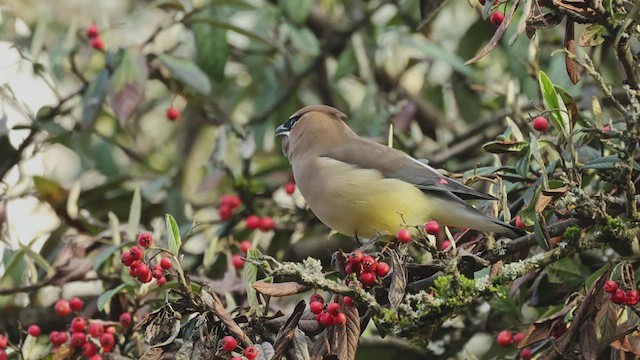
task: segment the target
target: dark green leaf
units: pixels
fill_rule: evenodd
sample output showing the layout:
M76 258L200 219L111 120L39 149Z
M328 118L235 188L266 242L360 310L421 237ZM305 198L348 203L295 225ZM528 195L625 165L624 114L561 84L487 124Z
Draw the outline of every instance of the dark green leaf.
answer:
M540 216L536 216L535 218L534 227L534 234L537 242L540 247L544 250L550 250L551 248L549 241L550 240L546 237L546 233L543 231L542 226L540 222Z
M529 148L529 142L523 141L509 141L505 140L503 141L496 140L487 143L483 145L484 150L488 152L497 154L504 153L516 153L525 150Z
M278 0L278 5L291 20L296 23L299 24L303 23L309 15L313 4L312 0Z
M612 155L610 156L602 157L586 162L581 168L582 170L589 169L611 169L615 168L615 166L621 162L618 155Z
M229 46L227 40L227 32L225 28L216 27L211 24L204 22L195 22L192 26L196 48L196 61L200 68L212 78L221 81L224 77L224 70L229 54ZM202 11L200 17L210 18L218 20L224 20L224 11L214 7L210 7L206 10Z
M249 261L246 261L244 265L243 277L246 283L247 293L247 300L249 304L250 308L250 313L258 316L262 315L263 311L262 307L258 298L257 291L253 288L253 284L257 281L257 274L258 270L256 265ZM247 259L252 259L256 260L262 255L256 248L251 248L247 253Z
M173 74L177 79L192 87L203 95L209 95L211 91L211 85L207 76L193 61L183 58L178 58L165 54L161 54L158 56L161 61Z
M578 282L582 281L582 277L579 266L575 261L570 258L563 258L549 265L546 269L549 281L552 283L572 283L578 281Z
M110 290L109 290L102 294L100 296L97 300L97 307L99 311L103 311L113 296L128 287L130 287L130 285L126 284L122 284Z
M81 129L84 131L89 131L93 126L96 119L99 114L107 94L107 87L109 78L109 74L108 70L104 69L98 75L93 82L91 82L87 90L83 96L82 102L82 106Z
M145 56L140 51L129 48L124 51L121 62L111 78L109 89L109 95L111 106L119 119L121 126L124 126L130 118L136 108L144 98L144 94L147 78L148 80L148 70Z
M549 77L547 76L545 72L541 70L538 78L544 104L546 109L551 111L552 116L549 119L555 128L563 135L565 140L569 138L569 124L568 115L563 101L561 104L561 99Z

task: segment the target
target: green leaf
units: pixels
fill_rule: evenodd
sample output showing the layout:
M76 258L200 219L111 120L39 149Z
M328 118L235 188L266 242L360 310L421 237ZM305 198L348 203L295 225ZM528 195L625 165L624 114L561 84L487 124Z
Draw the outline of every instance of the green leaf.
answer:
M112 233L112 237L113 243L117 246L121 244L122 243L120 231L120 223L115 213L114 213L110 211L108 213L109 222L111 229Z
M258 298L257 291L253 288L253 284L257 281L257 272L258 270L256 265L249 261L245 261L243 275L243 277L246 283L247 295L247 300L250 307L249 314L259 316L263 315L263 310ZM247 254L247 259L251 259L255 260L259 259L262 255L258 249L250 248Z
M144 98L144 94L147 78L148 80L148 70L145 56L138 50L131 48L127 48L124 52L121 62L115 71L111 79L108 93L111 105L120 122L121 126L125 126L136 108Z
M580 269L578 265L575 261L570 258L563 258L547 266L546 271L550 282L559 284L571 282L572 283L578 282L582 282L582 275Z
M541 70L538 78L544 104L546 109L551 111L552 116L550 118L551 123L556 129L562 133L565 139L569 138L569 132L568 115L560 111L560 109L566 110L564 104L560 104L561 99L553 84L545 72Z
M229 54L229 46L227 40L227 32L224 28L213 26L212 24L204 22L197 22L192 25L196 51L196 62L200 68L212 78L218 80L223 80L225 67ZM224 20L225 14L218 8L212 6L207 9L202 11L198 17L210 18L218 20Z
M287 17L291 19L294 23L301 24L306 20L310 13L312 6L312 0L278 0L278 6L283 10Z
M83 131L88 131L92 129L97 118L100 113L102 106L107 95L107 88L109 77L109 71L104 68L90 84L83 96L82 101L82 113L80 126Z
M483 149L488 152L493 153L499 154L504 153L516 153L525 150L529 148L529 142L523 141L496 140L487 143L483 145Z
M528 176L530 168L530 163L531 153L530 149L526 149L528 150L522 152L524 153L517 161L516 159L515 168L517 174L524 178Z
M165 214L165 218L167 237L168 247L169 251L175 256L178 257L181 245L181 238L179 232L179 228L173 216L169 214Z
M580 37L579 42L580 47L588 47L600 45L604 42L607 31L603 25L593 23L595 24L589 24L584 30Z
M23 245L21 245L21 248L24 252L24 254L31 258L35 263L37 265L41 268L47 273L47 277L53 276L55 272L54 268L52 267L44 257L39 254L35 252L30 248Z
M547 239L542 229L540 222L540 217L536 215L534 223L534 233L536 240L538 244L542 249L546 251L551 249L550 242L549 244L549 239Z
M543 181L543 189L548 189L548 181L547 170L543 159L541 154L539 150L540 149L537 138L532 134L530 134L531 139L530 146L530 152L534 159L538 162Z
M209 95L211 91L211 84L206 74L192 61L187 59L174 57L166 54L161 54L158 56L161 61L173 74L177 79L192 87L203 95Z
M118 286L117 287L107 291L98 297L97 302L97 307L99 311L103 311L113 296L117 294L124 289L131 286L128 284L122 284Z
M618 163L622 163L618 155L609 155L611 156L602 157L589 161L581 167L582 170L589 169L614 169Z
M133 241L136 237L139 227L141 215L141 199L140 186L138 183L133 193L132 201L130 206L128 222L127 227L127 232L128 240Z

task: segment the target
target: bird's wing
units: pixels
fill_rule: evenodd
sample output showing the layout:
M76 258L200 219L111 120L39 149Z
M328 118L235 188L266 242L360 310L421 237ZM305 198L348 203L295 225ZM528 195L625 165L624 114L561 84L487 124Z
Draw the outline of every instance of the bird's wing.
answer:
M442 191L451 192L463 200L476 199L496 200L493 196L483 193L462 184L441 174L431 167L423 162L419 161L400 151L362 138L355 138L348 143L331 149L321 155L363 168L369 168L379 170L384 177L398 179L409 183L424 191Z

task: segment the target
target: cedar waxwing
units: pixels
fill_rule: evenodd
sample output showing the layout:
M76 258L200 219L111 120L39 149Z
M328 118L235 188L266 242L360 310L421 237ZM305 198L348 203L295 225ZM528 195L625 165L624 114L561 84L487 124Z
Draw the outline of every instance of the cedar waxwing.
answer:
M463 227L515 237L527 234L522 230L483 214L462 199L479 199L496 200L491 196L477 191L442 175L431 167L400 151L360 137L344 122L347 116L336 109L325 105L313 105L302 108L276 129L276 136L283 136L282 145L284 153L291 163L295 180L300 192L313 212L325 225L342 234L369 238L379 235L394 235L401 227L421 225L431 218L442 225Z

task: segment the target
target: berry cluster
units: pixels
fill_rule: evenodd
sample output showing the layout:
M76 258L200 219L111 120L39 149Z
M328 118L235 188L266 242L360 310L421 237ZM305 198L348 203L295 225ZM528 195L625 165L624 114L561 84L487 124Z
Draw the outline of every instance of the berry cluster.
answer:
M611 301L617 304L623 304L631 306L634 306L638 304L640 300L640 293L636 290L630 289L626 291L620 288L618 283L612 280L607 280L604 285L604 291L610 294Z
M164 271L172 268L172 262L170 258L161 258L158 264L154 264L152 268L144 261L144 248L147 248L151 246L153 242L153 234L146 232L141 232L138 237L138 246L134 246L120 256L122 264L129 267L129 274L134 277L139 281L143 283L148 283L155 277L158 286L163 286L167 280Z
M90 46L94 49L100 51L104 51L105 47L105 43L103 39L101 38L99 30L96 24L94 23L93 23L87 27L86 30L86 35L90 40Z
M347 274L355 274L363 285L369 287L375 284L377 278L383 278L388 274L391 268L390 265L384 262L378 262L372 255L365 255L361 250L357 249L347 255L347 262L344 269Z
M347 319L345 314L341 312L342 306L340 303L333 301L325 304L322 296L318 294L313 294L310 299L310 303L309 307L311 312L316 315L316 319L318 323L324 326L341 326L346 324ZM352 304L352 299L348 296L343 297L343 306L349 306Z
M269 216L260 217L254 214L251 214L245 218L245 224L248 229L253 230L258 229L261 231L265 232L273 230L277 227L274 219Z
M111 352L116 343L116 336L119 330L113 325L106 326L100 321L91 321L90 323L82 316L78 313L83 309L83 302L79 297L75 297L70 300L61 299L55 302L54 309L55 313L61 317L66 317L75 312L77 316L73 317L70 322L68 330L56 331L49 333L49 341L53 345L52 352L54 352L61 346L68 343L73 348L78 349L83 356L91 360L102 360L100 353L107 353ZM119 322L122 329L129 328L132 324L132 318L130 313L126 312L120 315ZM7 357L5 350L7 346L7 339L4 335L0 335L0 360L5 360ZM33 324L27 328L27 335L34 337L38 337L42 334L40 326Z
M218 211L221 219L225 221L231 219L232 215L234 209L238 208L242 203L240 198L236 195L223 195L220 199L220 203L218 207Z
M496 338L496 343L502 347L509 347L513 345L518 345L524 338L526 334L519 332L514 335L511 331L507 330L501 330L498 334ZM520 351L519 355L519 359L526 360L531 359L533 355L531 350L529 348L525 348Z
M220 342L220 346L223 351L227 352L231 352L235 350L238 346L237 340L232 336L225 336ZM258 354L258 349L253 346L249 346L244 349L243 354L248 360L252 360L256 358ZM241 357L233 357L232 360L241 360Z

